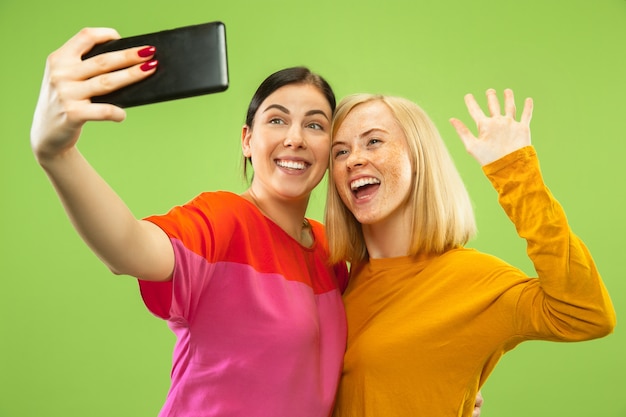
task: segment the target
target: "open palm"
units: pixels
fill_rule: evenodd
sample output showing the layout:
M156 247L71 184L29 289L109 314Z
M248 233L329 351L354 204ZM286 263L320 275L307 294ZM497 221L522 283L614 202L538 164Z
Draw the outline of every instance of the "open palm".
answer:
M488 116L483 112L472 94L467 94L464 99L471 117L475 120L478 131L477 137L459 120L454 118L450 120L464 144L467 151L483 166L499 159L516 150L531 144L530 129L530 122L532 117L533 101L529 98L525 99L524 108L520 120L516 122L516 109L513 92L509 89L504 90L504 114L501 114L500 104L494 89L490 89L486 92L488 108L490 115Z

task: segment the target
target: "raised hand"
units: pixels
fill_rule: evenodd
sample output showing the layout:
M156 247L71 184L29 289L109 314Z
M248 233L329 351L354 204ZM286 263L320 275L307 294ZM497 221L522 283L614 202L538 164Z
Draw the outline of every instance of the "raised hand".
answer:
M156 61L151 59L155 51L149 46L102 54L83 61L81 57L96 44L121 37L115 30L107 28L84 28L48 57L40 94L35 113L31 130L31 145L37 159L56 156L75 145L85 122L92 120L107 120L119 122L125 119L126 113L122 108L109 104L91 103L91 97L105 94L142 79L152 74L156 67Z
M83 61L82 56L97 44L120 37L115 30L103 28L91 28L82 30L49 56L31 130L31 145L35 156L53 185L72 223L80 235L100 259L115 273L130 275L150 280L164 280L169 277L174 265L173 249L166 234L152 223L136 219L124 202L93 168L75 146L83 125L90 120L122 121L127 113L121 108L108 104L91 103L91 97L105 94L142 79L155 72L156 61L152 60L155 50L149 46L134 48L98 55Z
M501 114L500 104L494 89L490 89L486 92L489 116L485 115L473 96L469 93L465 97L465 102L471 117L475 120L478 131L477 137L459 120L454 118L450 120L464 144L467 151L483 166L501 158L506 155L516 150L531 144L530 129L530 122L532 117L533 101L529 98L525 99L524 108L520 120L516 122L516 109L513 91L509 89L504 89L504 114Z

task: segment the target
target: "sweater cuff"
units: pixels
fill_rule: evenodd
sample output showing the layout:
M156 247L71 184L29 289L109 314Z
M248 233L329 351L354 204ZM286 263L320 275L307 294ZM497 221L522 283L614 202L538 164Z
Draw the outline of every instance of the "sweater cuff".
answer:
M482 167L482 169L485 175L489 176L505 168L519 160L524 159L528 159L536 156L536 152L535 148L531 145L529 145L512 152L495 161L488 164Z

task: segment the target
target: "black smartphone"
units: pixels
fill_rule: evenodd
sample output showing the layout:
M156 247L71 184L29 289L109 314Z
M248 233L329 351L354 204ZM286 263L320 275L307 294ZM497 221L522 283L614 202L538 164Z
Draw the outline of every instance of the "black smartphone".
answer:
M130 107L225 91L229 85L225 27L224 23L216 21L114 40L97 45L81 58L86 59L102 53L124 49L137 46L150 45L157 49L154 58L158 60L158 65L155 73L145 79L105 95L92 97L91 102L110 103L122 107Z

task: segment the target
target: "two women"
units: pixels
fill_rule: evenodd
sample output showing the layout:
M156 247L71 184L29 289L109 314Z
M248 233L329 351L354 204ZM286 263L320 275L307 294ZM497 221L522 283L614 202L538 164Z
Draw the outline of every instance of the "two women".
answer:
M152 75L159 65L150 46L114 52L82 61L81 56L96 44L120 36L110 29L85 29L49 57L31 133L32 151L52 182L72 222L87 244L114 273L138 277L144 302L154 314L166 320L177 337L170 392L160 415L326 416L332 411L348 332L348 344L336 415L472 415L478 390L502 354L525 339L580 340L606 335L614 326L614 314L607 293L582 242L570 232L562 210L543 184L529 134L531 103L527 101L521 122L516 122L512 92L506 92L504 116L493 91L488 94L491 117L484 116L471 96L467 100L470 112L479 125L478 140L456 119L453 124L500 194L501 203L529 245L529 254L538 269L538 281L499 260L462 247L475 231L470 202L461 181L431 121L407 100L362 95L346 99L336 113L331 151L331 124L336 100L327 82L302 67L275 72L261 84L250 104L241 139L243 156L254 166L253 182L241 196L226 192L206 192L163 215L138 220L76 148L83 124L93 120L123 121L124 110L111 105L91 103L89 99ZM327 169L329 152L332 163L327 220L334 263L330 263L323 225L305 218L309 196ZM351 261L352 275L345 297L349 324L347 331L341 295L348 279L344 259Z

